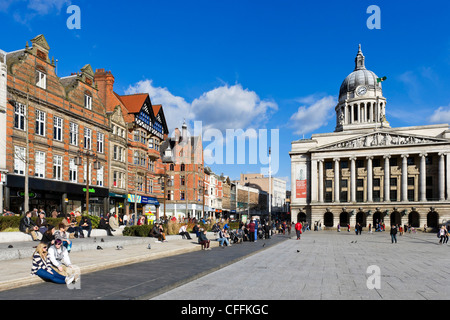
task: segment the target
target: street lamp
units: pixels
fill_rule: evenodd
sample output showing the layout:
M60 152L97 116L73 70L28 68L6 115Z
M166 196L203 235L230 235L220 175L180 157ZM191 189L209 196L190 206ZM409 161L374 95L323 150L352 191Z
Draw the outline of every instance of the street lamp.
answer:
M173 162L173 155L172 150L170 147L170 138L168 141L168 146L164 152L162 159L164 170L164 197L163 201L164 209L164 221L166 218L166 207L167 189L167 182L166 165L168 164L172 164ZM174 217L176 213L174 211Z
M94 161L94 163L93 168L97 170L101 169L101 164L99 160L98 162L97 156L93 151L86 149L79 149L77 155L74 159L74 161L75 165L80 166L83 164L83 154L86 158L86 213L89 214L89 186L90 166L90 158L92 157Z

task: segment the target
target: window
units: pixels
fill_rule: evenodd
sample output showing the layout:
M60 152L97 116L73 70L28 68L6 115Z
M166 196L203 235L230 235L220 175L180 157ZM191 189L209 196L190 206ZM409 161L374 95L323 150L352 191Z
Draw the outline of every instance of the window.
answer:
M330 161L326 161L325 163L325 167L326 171L328 169L332 169L333 167L333 163Z
M44 178L45 176L45 163L46 165L45 156L45 152L40 151L36 151L35 158L35 176L40 178Z
M373 181L373 186L376 187L380 187L380 178L374 178Z
M37 86L43 89L46 89L46 81L47 75L44 73L38 70L36 72L36 86Z
M341 187L343 188L347 188L348 186L348 180L346 179L342 179L341 182Z
M181 164L180 172L181 171L185 171L185 164Z
M35 132L36 134L41 136L45 136L45 122L46 116L45 112L38 110L36 110L36 127Z
M92 110L92 97L89 95L85 94L85 108L91 110Z
M180 192L180 200L185 200L185 192Z
M143 191L143 177L139 175L137 177L137 190L139 191Z
M140 132L139 130L135 130L133 133L134 140L135 142L139 142L140 136Z
M14 128L22 130L25 130L25 116L26 118L25 106L19 103L16 103L14 107Z
M92 144L92 130L88 128L84 128L84 148L90 150L91 150Z
M414 197L414 190L408 190L407 193L408 201L413 202L415 200Z
M133 161L134 165L139 165L139 153L140 152L136 151L134 153Z
M23 147L21 147L15 146L14 151L15 151L14 156L14 173L22 175L24 175L25 171L26 149Z
M359 202L363 202L364 200L364 191L356 191L356 201Z
M62 141L63 123L63 119L58 117L54 116L54 140L61 141Z
M364 185L364 180L362 179L357 179L356 182L356 186L359 187L363 187Z
M103 167L104 169L103 165L101 168L97 170L97 186L103 186L103 182L104 176L103 171L104 171Z
M75 165L75 162L73 158L69 160L69 181L76 183L77 181L77 165Z
M341 163L341 168L344 169L348 168L348 161L344 160L343 160L339 163Z
M70 122L69 127L70 127L69 138L70 139L69 144L77 146L78 144L78 135L79 131L78 128L78 124L77 124Z
M325 187L328 188L332 188L332 180L325 180Z
M185 184L185 177L183 176L180 177L180 182L181 186L184 186Z
M407 181L408 186L414 186L415 184L414 177L409 177L408 176Z
M415 159L412 157L408 157L407 160L407 165L415 165Z
M53 158L53 178L57 180L62 180L62 156L56 155Z
M113 176L113 186L119 188L124 188L124 178L125 174L121 172L114 171Z
M390 190L390 201L395 202L397 201L397 190Z
M149 142L148 148L153 149L153 138L151 138L150 137Z
M393 187L397 187L397 181L398 179L394 177L395 178L390 178L390 186Z
M97 135L97 152L99 153L103 153L104 151L104 134L98 132Z
M146 133L143 131L140 132L141 138L141 142L142 144L146 144Z
M397 158L390 158L389 161L390 166L397 166Z

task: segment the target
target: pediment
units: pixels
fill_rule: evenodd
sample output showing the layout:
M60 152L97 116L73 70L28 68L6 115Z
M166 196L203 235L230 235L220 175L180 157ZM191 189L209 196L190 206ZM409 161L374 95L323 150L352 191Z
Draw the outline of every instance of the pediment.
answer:
M401 133L401 134L393 132L375 132L348 139L339 141L315 149L316 151L345 149L366 148L392 147L399 146L417 145L426 144L446 143L450 142L446 139L425 136L413 135Z

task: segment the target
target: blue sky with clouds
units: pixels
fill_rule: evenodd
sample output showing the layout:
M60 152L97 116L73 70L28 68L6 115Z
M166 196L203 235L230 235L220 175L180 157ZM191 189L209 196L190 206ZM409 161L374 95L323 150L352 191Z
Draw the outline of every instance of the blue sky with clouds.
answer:
M185 118L193 132L195 120L202 121L202 129L219 130L225 138L226 129L242 129L248 133L278 130L279 136L272 141L273 159L278 162L276 176L290 179L289 153L292 141L317 133L334 131L335 121L334 109L341 83L354 68L354 60L360 43L366 59L366 67L380 76L387 76L388 80L383 83L383 93L387 100L387 119L393 127L450 122L450 25L448 21L450 2L442 0L416 1L385 1L345 0L341 1L265 0L122 1L52 0L1 0L0 8L0 49L8 52L23 48L25 43L39 34L44 34L51 48L50 55L58 59L58 75L62 77L78 71L86 64L112 71L116 79L115 88L117 93L149 92L154 104L163 104L170 129L180 126ZM214 146L223 146L223 165L210 164L214 171L236 178L243 172L259 172L261 167L267 167L266 158L258 154L257 164L250 164L249 146L245 148L246 164L237 164L237 151L234 161L226 161L225 139ZM366 23L371 14L366 12L369 5L377 5L381 11L381 29L370 30ZM72 15L66 11L71 4L80 7L81 29L67 29L67 19ZM204 148L211 147L212 142L205 141Z

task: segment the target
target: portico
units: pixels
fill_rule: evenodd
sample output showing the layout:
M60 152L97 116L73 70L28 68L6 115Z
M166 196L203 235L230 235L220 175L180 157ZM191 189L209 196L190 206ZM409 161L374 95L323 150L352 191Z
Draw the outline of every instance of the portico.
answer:
M355 69L342 83L336 109L336 130L331 133L313 134L311 138L292 142L291 159L291 176L293 195L291 201L292 220L296 220L298 216L306 219L311 225L318 224L329 228L346 227L349 223L353 228L357 221L366 226L382 219L388 228L391 224L410 224L416 228L425 226L436 227L450 219L450 132L448 124L431 125L391 128L385 117L386 100L382 94L381 84L375 74L365 68L364 59L360 47L355 62ZM297 190L300 185L307 185L306 194ZM303 182L299 183L302 179L302 171L307 173Z

